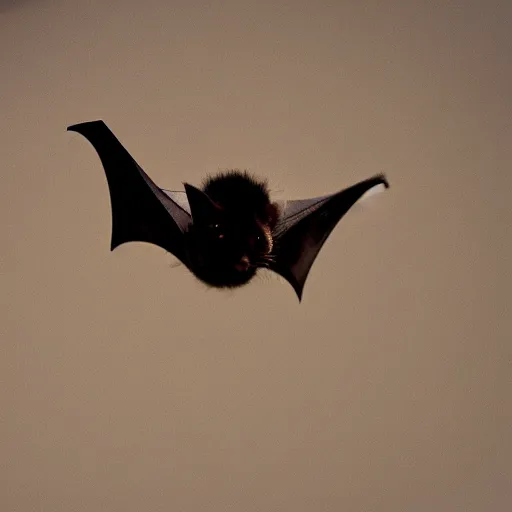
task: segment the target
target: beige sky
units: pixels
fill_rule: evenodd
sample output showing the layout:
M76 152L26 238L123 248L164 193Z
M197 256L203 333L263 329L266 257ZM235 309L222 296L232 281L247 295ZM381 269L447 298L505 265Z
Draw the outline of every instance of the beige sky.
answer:
M512 349L511 292L512 4L508 1L224 1L0 0L0 116L2 249L1 256L1 418L0 510L8 512L271 511L369 512L502 511L512 506ZM350 213L333 232L313 267L300 306L289 284L265 273L252 285L234 292L208 291L159 247L130 243L110 253L110 203L103 170L94 149L79 135L66 132L67 125L102 118L155 181L162 187L180 190L183 180L198 185L206 173L237 166L267 178L277 198L301 198L333 192L379 172L386 172L392 189Z

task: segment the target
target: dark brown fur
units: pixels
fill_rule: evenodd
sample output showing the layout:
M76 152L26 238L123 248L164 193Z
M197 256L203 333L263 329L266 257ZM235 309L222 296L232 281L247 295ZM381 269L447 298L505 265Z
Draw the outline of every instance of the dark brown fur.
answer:
M192 270L197 277L207 284L217 287L234 287L246 284L253 278L258 268L267 266L270 260L273 245L272 232L277 220L278 212L277 206L271 203L266 183L258 180L245 172L235 170L209 177L203 184L201 189L209 199L201 205L192 208L193 224L187 235L187 246Z

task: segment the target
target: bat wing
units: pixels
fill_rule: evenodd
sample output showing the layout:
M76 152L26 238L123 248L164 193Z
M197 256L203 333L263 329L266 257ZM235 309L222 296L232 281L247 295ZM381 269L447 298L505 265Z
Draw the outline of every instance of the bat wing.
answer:
M184 241L184 234L192 220L189 212L172 197L173 192L165 192L153 182L113 134L103 121L93 121L69 126L68 130L80 133L92 144L99 156L104 168L110 193L112 214L112 227L111 250L124 243L137 241L150 243L161 247L170 252L184 263L186 259Z
M358 183L337 193L331 195L309 199L288 201L284 203L279 220L274 230L273 235L275 246L275 261L271 264L271 269L286 279L293 287L300 301L307 276L323 245L334 228L351 207L365 195L375 191L377 187L390 187L384 175L379 175Z
M187 213L191 220L191 210L187 195L185 191L173 191L162 189L163 192L175 203L186 213Z

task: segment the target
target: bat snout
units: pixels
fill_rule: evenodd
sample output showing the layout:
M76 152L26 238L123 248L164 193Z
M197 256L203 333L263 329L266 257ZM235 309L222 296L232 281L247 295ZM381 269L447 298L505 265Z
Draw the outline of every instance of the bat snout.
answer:
M238 271L245 271L249 269L250 265L250 260L248 256L244 255L235 265L235 269Z

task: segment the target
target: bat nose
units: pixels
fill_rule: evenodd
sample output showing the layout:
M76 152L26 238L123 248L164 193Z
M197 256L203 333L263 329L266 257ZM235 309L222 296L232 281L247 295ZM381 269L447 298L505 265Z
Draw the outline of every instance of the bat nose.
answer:
M244 271L248 269L250 265L250 261L247 255L244 255L235 266L236 270L240 271Z

